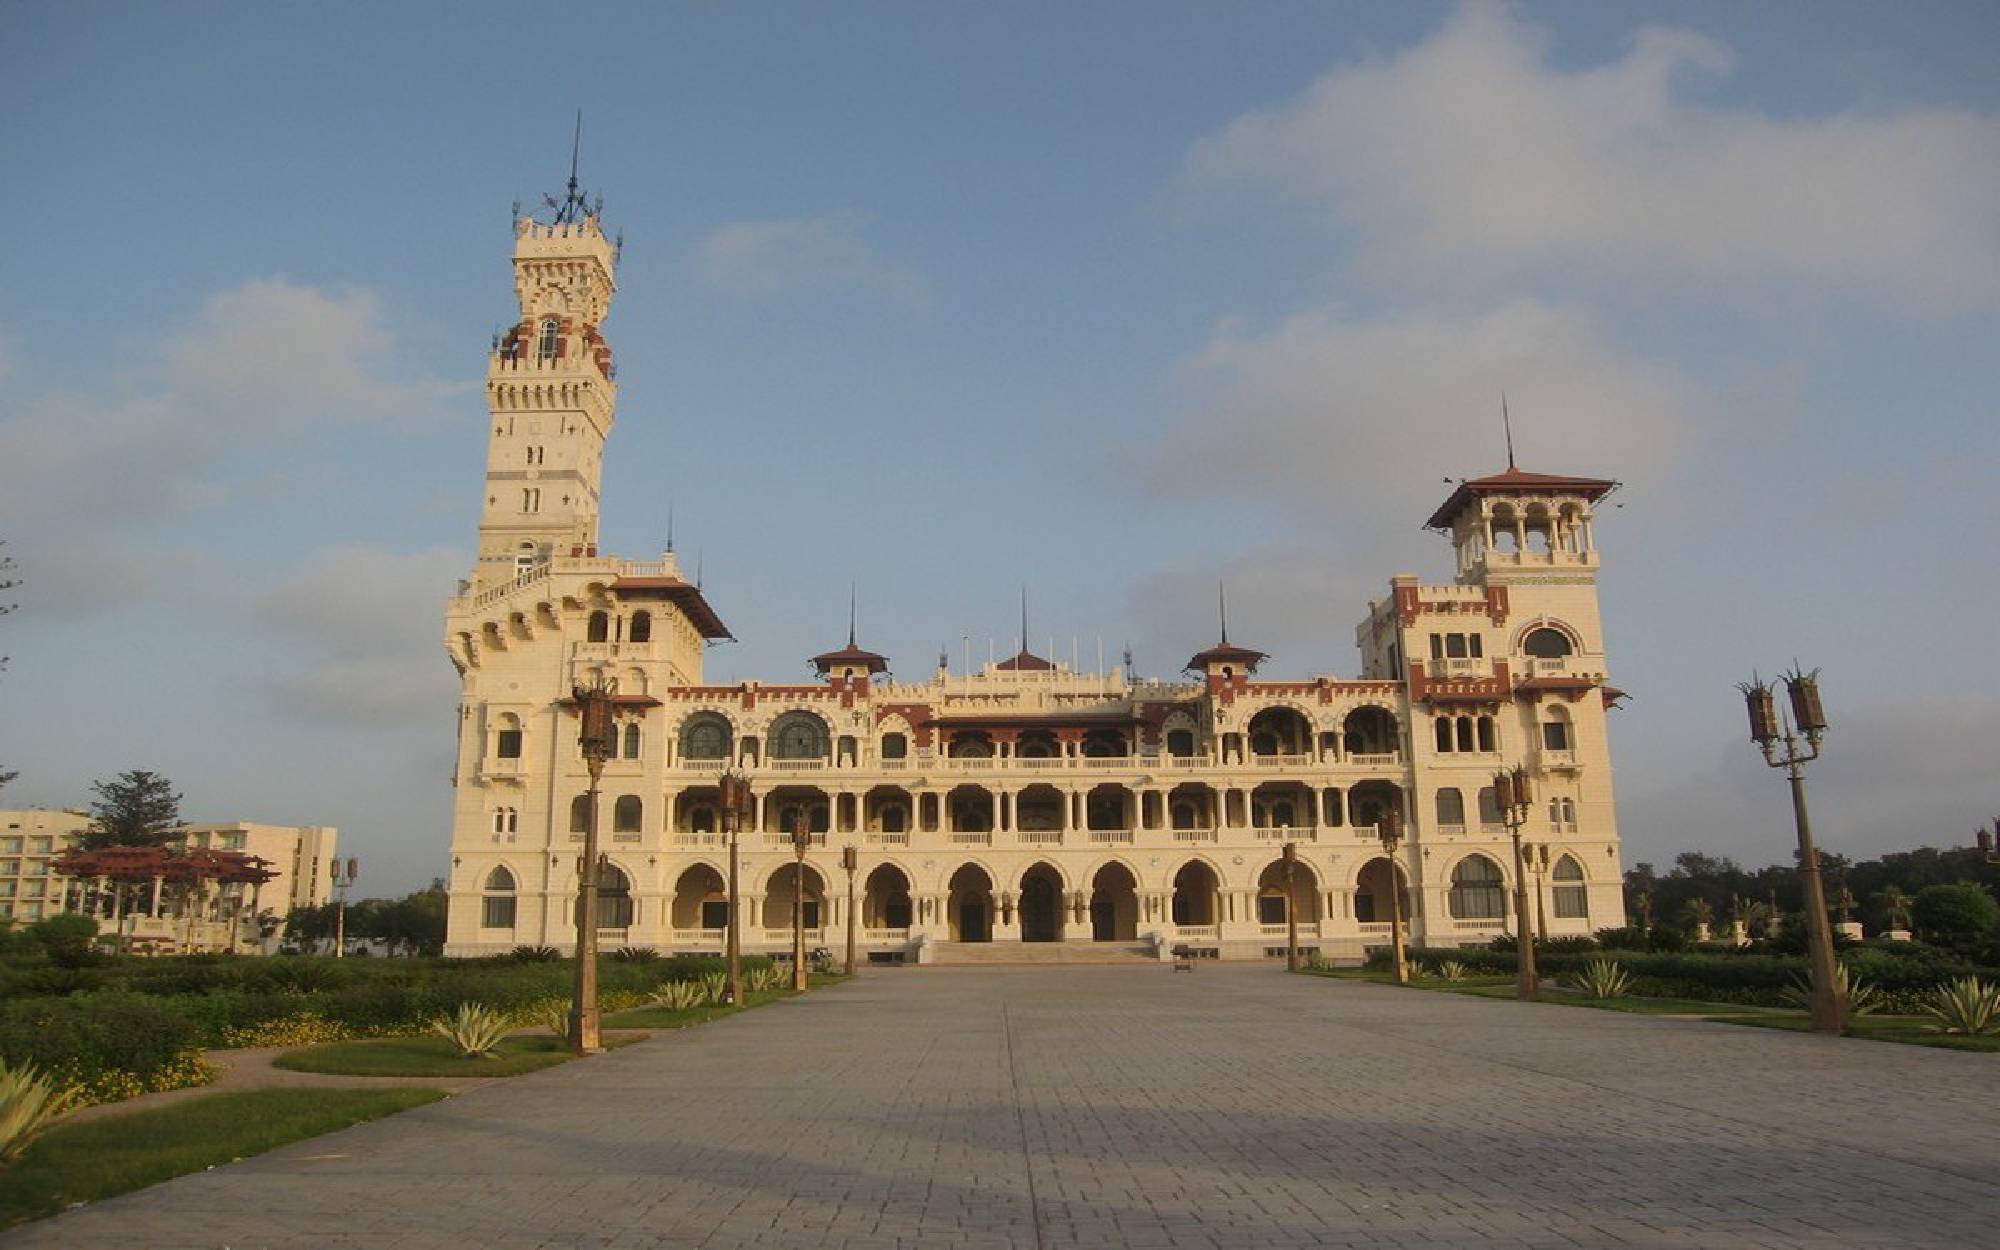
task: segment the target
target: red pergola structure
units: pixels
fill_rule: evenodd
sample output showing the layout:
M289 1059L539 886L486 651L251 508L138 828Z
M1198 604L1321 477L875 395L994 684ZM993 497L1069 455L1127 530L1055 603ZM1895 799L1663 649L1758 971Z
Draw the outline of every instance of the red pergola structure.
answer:
M252 887L251 911L255 914L262 884L277 876L269 860L242 852L201 848L183 848L163 846L112 846L91 850L71 847L53 860L50 866L56 873L82 881L105 881L115 888L113 921L119 923L119 943L122 951L124 905L132 886L155 883L178 888L185 908L209 881L219 885L246 884Z

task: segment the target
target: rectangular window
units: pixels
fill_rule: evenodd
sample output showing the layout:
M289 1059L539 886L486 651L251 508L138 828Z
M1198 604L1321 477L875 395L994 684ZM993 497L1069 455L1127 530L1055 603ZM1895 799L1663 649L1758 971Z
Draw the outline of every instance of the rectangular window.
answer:
M1466 654L1466 635L1454 633L1446 636L1446 654L1448 658L1464 658Z
M488 928L510 929L515 926L516 898L512 896L490 896L483 900L482 926Z
M1470 658L1483 658L1483 640L1481 635L1473 634L1468 636L1468 647Z
M1443 635L1438 633L1432 633L1429 637L1431 658L1436 659L1444 659L1444 642Z
M889 901L884 907L883 912L885 927L893 929L908 929L912 923L912 903L906 899Z
M31 853L40 854L49 853L52 849L52 838L44 836L31 838L29 846Z
M0 855L8 855L19 854L22 848L22 841L18 836L9 838L0 838Z
M522 749L522 731L518 729L501 730L497 735L496 752L498 758L507 759L517 759L521 757Z
M1568 751L1569 747L1568 724L1552 721L1543 723L1544 747L1550 751Z
M703 901L701 908L700 928L712 930L726 929L728 925L728 905L726 900Z
M1280 895L1261 895L1257 901L1259 922L1263 924L1282 924L1286 921L1285 899Z
M1587 898L1587 887L1579 885L1554 887L1553 892L1554 913L1557 918L1572 919L1588 919Z

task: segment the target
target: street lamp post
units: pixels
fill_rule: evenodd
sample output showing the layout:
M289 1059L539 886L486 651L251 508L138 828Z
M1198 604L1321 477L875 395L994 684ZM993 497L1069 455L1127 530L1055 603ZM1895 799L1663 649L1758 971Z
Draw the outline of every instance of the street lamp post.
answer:
M1785 769L1790 785L1804 892L1812 977L1811 1017L1813 1030L1837 1035L1846 1032L1847 1005L1839 986L1818 853L1812 839L1804 789L1804 764L1819 758L1821 742L1827 727L1816 681L1818 669L1808 673L1796 669L1780 676L1787 687L1791 716L1781 721L1775 705L1774 683L1764 683L1756 677L1738 687L1745 697L1753 741L1757 744L1768 766Z
M1986 863L1993 864L2000 864L2000 849L1996 849L1996 838L2000 838L2000 816L1993 820L1991 827L1981 827L1975 830L1975 846Z
M1286 884L1287 972L1299 971L1296 882L1297 846L1295 842L1286 842L1282 851Z
M741 1005L739 899L738 891L739 869L739 829L744 815L754 809L748 777L732 769L726 769L719 778L721 817L728 841L729 869L727 888L726 977L726 999L732 1005Z
M1392 809L1384 813L1378 825L1378 834L1388 863L1390 878L1390 898L1394 979L1399 984L1408 984L1409 973L1405 950L1401 901L1401 880L1396 856L1403 836L1403 819L1400 811Z
M589 687L575 686L571 693L579 708L581 725L579 742L588 773L583 851L579 861L579 895L577 904L573 1000L569 1018L571 1047L581 1056L602 1050L597 992L597 925L599 868L598 839L599 786L605 763L616 750L616 737L611 688L600 681Z
M1521 834L1533 804L1532 783L1525 769L1518 766L1511 771L1503 770L1495 774L1494 785L1496 800L1503 822L1511 834L1515 874L1515 927L1517 943L1517 998L1526 1001L1538 999L1538 983L1534 933L1528 914L1526 878L1528 872Z
M858 866L858 850L851 844L843 848L842 862L847 878L845 975L852 976L855 972L857 944L857 924L855 879Z
M1550 846L1546 843L1526 847L1528 861L1535 878L1535 903L1536 931L1539 942L1547 943L1549 939L1547 919L1545 889L1545 878L1550 868Z
M792 988L801 993L808 988L803 925L804 861L806 852L812 842L807 816L802 811L795 817L791 833L791 842L795 857L792 909L793 951L793 965Z
M331 863L331 883L335 891L337 902L335 958L344 958L345 948L345 919L347 907L347 892L358 877L358 857L350 857L343 863L337 856Z

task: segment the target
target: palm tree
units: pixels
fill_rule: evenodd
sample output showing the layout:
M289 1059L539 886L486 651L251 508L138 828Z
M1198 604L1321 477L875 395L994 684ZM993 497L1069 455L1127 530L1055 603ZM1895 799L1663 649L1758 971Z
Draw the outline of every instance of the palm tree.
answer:
M1706 941L1710 938L1714 912L1713 906L1707 899L1698 897L1688 903L1686 911L1695 931L1695 940Z
M1887 915L1887 929L1908 931L1909 925L1909 906L1912 898L1902 889L1895 885L1888 885L1877 895Z

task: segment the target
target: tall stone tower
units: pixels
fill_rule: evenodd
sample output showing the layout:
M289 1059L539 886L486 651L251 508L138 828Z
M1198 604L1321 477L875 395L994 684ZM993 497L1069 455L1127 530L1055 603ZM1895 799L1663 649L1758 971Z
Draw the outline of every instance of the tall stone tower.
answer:
M604 236L598 216L583 205L573 193L550 224L523 217L516 222L513 261L519 321L494 340L487 378L491 431L474 585L479 591L511 581L555 556L596 554L602 451L612 425L616 391L611 351L599 329L615 289L616 246Z

